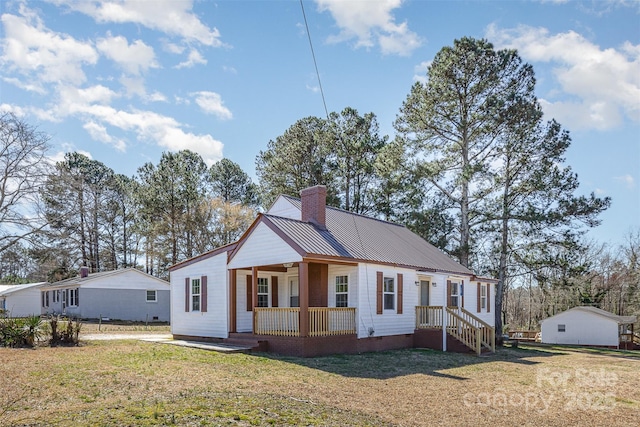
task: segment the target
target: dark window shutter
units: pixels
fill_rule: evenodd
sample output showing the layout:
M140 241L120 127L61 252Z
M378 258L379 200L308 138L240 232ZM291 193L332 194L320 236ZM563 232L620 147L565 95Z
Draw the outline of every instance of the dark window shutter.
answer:
M487 312L490 312L490 307L491 296L490 298L491 292L490 284L488 282L486 285L487 288L486 293L487 297L486 298L487 302L486 304L487 308Z
M460 305L460 307L464 308L464 282L465 281L461 280L459 291Z
M252 291L252 275L246 275L246 300L247 298L246 307L246 311L252 311L253 308L252 303L253 292Z
M398 273L397 276L397 314L403 314L403 274Z
M382 314L383 312L383 273L381 272L377 272L377 283L376 298L376 302L377 314Z
M201 298L200 311L203 312L207 312L207 276L202 276L201 279Z
M189 299L190 291L190 280L187 276L187 278L185 278L185 312L189 312L190 310L190 297Z
M446 304L448 307L452 306L451 292L452 288L451 281L449 280L447 280L447 300Z
M271 306L274 307L278 307L278 277L276 276L272 276L271 279L271 284L272 290L271 288L272 296L272 302Z
M481 288L482 286L480 282L477 282L477 312L480 313L481 311Z

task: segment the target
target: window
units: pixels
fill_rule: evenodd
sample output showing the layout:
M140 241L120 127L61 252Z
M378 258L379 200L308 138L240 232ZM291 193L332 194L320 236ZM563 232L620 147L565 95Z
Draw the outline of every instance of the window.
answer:
M155 290L147 290L146 293L146 301L149 302L157 302L157 291Z
M58 290L54 290L53 292L52 290L52 295L53 303L59 303L60 299L60 291Z
M481 305L481 309L486 309L487 297L487 285L481 285L480 288L481 292L480 299Z
M452 282L451 285L451 290L450 303L452 307L458 307L459 289L459 284L456 282Z
M49 291L44 291L46 292L42 292L42 307L49 307Z
M191 307L192 311L200 311L200 300L201 286L200 279L192 279L191 284Z
M269 307L269 291L268 278L258 278L257 291L258 296L257 307Z
M289 279L290 295L290 307L299 307L299 285L298 278L296 277L292 277Z
M395 309L395 295L394 278L384 277L383 286L383 299L384 309L387 310L387 309L391 310Z
M69 289L69 306L78 306L79 304L79 291L78 287L73 289Z
M336 276L335 280L336 286L335 293L336 291L336 307L348 307L348 278L347 274L342 276Z
M558 324L558 332L565 332L565 328L566 330L565 324Z

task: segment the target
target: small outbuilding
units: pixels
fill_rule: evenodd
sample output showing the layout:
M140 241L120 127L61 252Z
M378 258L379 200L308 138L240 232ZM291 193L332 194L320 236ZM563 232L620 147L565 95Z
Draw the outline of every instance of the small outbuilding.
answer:
M15 285L0 285L0 312L3 316L16 317L24 317L41 314L41 294L40 290L47 282L39 282L37 283Z
M612 347L618 348L628 341L629 336L633 337L633 325L637 320L636 316L620 316L595 307L585 306L579 306L560 313L541 321L541 343Z
M168 322L170 318L170 286L168 282L147 274L139 270L132 268L93 273L89 273L88 268L82 267L79 276L53 283L42 289L42 314L60 314L85 319L96 319L100 318L114 320L160 322Z

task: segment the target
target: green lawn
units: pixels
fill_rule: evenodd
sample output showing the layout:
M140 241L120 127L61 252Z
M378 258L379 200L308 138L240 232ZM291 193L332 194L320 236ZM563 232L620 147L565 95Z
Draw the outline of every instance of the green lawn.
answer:
M423 350L409 350L304 359L264 355L223 354L196 349L128 340L86 343L76 348L1 349L0 402L0 425L113 426L179 425L183 426L260 425L410 426L417 425L486 426L501 425L637 425L640 414L640 356L639 352L581 351L577 349L528 347L501 350L494 355L480 357Z

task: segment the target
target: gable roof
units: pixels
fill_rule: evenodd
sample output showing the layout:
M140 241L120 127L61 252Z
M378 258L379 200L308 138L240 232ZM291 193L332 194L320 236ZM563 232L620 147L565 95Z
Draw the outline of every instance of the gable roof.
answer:
M173 265L167 269L171 272L192 264L212 257L220 254L224 252L229 252L233 250L237 245L237 241L229 244L216 248L212 250L180 262Z
M393 223L331 207L326 207L326 230L319 229L312 224L295 219L272 215L268 213L259 215L254 223L241 239L231 258L235 255L243 242L259 222L263 222L294 247L304 257L324 258L395 265L423 271L440 272L468 275L475 275L472 271L453 260L437 248L403 226ZM282 196L298 209L301 209L301 200L288 196Z
M557 314L548 318L543 320L542 322L564 314L568 312L575 311L580 311L600 316L613 321L617 322L619 324L623 324L634 323L638 320L636 316L622 316L614 314L596 307L586 306L578 306Z
M86 283L89 283L95 280L111 276L116 276L128 272L134 272L147 277L148 278L160 282L169 286L169 282L148 274L135 268L126 268L124 269L120 269L101 272L91 273L86 277L82 277L78 276L66 279L49 284L49 287L81 286Z
M7 296L25 289L36 287L41 287L47 284L47 282L36 282L38 283L33 283L17 285L0 285L0 296Z

